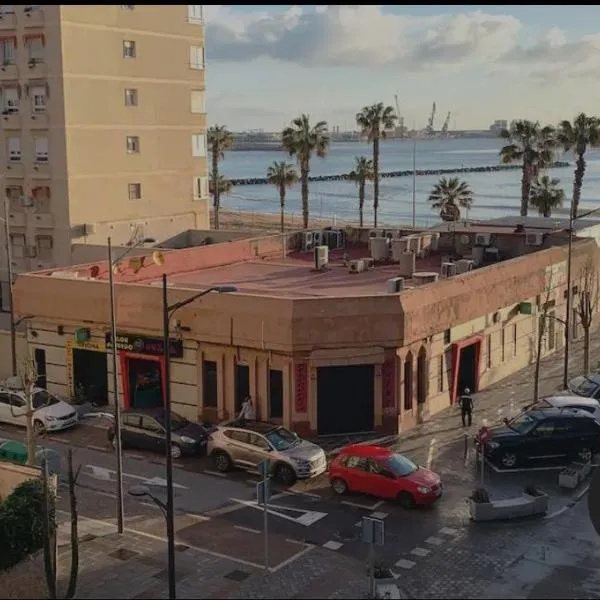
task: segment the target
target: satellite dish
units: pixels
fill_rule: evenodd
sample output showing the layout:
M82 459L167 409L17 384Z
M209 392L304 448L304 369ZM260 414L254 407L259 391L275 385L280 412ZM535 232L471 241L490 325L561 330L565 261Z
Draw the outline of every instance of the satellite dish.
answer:
M95 278L97 278L99 274L100 270L100 268L96 265L95 265L90 268L90 277Z
M588 513L593 526L596 532L600 535L600 472L596 469L593 473L589 487L588 495Z
M141 269L144 265L145 257L141 256L138 256L130 258L129 263L129 267L133 270L134 274L137 274Z
M119 264L118 262L113 265L112 270L113 274L118 275L122 273L120 267L120 262Z
M160 266L164 265L165 260L163 255L160 251L156 250L152 253L152 261L153 261L155 265Z

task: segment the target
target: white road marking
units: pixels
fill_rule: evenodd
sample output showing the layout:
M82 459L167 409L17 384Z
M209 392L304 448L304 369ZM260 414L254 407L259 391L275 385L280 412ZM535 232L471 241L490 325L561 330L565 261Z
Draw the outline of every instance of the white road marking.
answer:
M426 548L417 547L409 552L413 555L421 557L427 556L430 552L430 550L424 549Z
M303 491L292 490L289 490L282 492L282 494L287 495L297 495L306 496L317 500L321 500L325 499L321 496L317 494L312 493Z
M201 474L206 474L206 475L222 477L222 478L227 477L227 474L216 471L210 470L205 470L201 472L203 473Z
M138 503L140 504L154 509L155 509L159 508L152 502L148 502L142 501Z
M136 460L144 460L145 458L144 456L136 454L126 454L126 457L129 458Z
M382 512L374 512L369 515L371 518L380 519L385 519L388 515L388 513Z
M230 505L226 505L219 508L208 511L207 510L204 514L211 517L214 517L223 515L238 511L247 507L243 504L239 504L236 500L235 503ZM285 492L281 492L272 496L271 495L271 500L276 500L285 496Z
M267 512L273 515L308 527L312 525L329 514L317 511L310 511L282 505L268 505ZM239 500L240 499L230 498L232 500L248 507L262 511L265 509L255 501ZM293 517L277 510L278 509L284 510L289 512L302 513L297 517Z
M116 498L116 494L114 493L97 490L94 491L95 494L105 496L105 497Z
M296 554L280 563L280 564L273 568L270 568L269 571L274 573L287 566L304 555L313 550L315 546L309 545L305 545L305 548L304 548ZM264 569L264 565L262 568Z
M395 563L395 566L405 569L412 569L415 565L416 563L412 561L405 559L401 559Z
M443 527L445 528L440 529L440 533L447 535L455 536L459 534L459 530L453 528L447 527Z
M339 550L343 545L342 543L334 541L328 541L321 547L332 550Z
M341 504L343 504L354 507L372 511L376 509L381 506L384 502L383 500L377 502L371 506L359 503L357 503L350 501L341 501Z
M287 538L284 540L288 543L300 545L305 545L304 541L292 539L291 538Z
M437 439L433 438L430 440L427 459L426 465L427 469L430 469L433 461L433 458L436 440Z
M246 483L251 484L249 485L254 485L260 483L261 480L253 479L249 478L251 479L246 479Z
M439 546L443 544L444 540L440 538L433 536L431 536L425 540L425 542L432 545Z
M109 451L108 450L106 447L102 447L94 445L89 445L86 447L90 450L105 452Z
M255 534L258 534L263 533L259 530L255 529L238 525L234 525L234 528L239 530L242 531Z
M94 465L86 465L83 470L83 474L102 481L111 481L116 473L114 470ZM123 477L140 481L149 486L166 487L167 483L166 480L159 477L154 477L150 478L123 472ZM177 483L172 483L174 488L183 489L189 489Z

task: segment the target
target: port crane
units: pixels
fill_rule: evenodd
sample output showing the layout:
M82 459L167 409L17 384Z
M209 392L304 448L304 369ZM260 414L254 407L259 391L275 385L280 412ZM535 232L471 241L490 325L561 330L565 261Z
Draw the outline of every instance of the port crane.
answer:
M448 133L448 129L450 121L451 116L451 112L449 111L443 124L441 130L441 134L443 135L447 135Z
M404 119L400 112L399 102L397 93L394 95L396 111L397 119L397 125L396 130L399 135L403 136L405 132Z
M436 113L437 107L436 102L434 101L432 106L432 110L430 115L426 129L426 133L430 135L434 133L434 121Z

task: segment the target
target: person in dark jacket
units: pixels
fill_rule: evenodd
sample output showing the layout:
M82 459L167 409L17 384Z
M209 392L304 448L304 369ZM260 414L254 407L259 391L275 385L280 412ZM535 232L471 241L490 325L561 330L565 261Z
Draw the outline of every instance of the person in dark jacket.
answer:
M461 414L462 422L463 427L467 426L467 422L469 427L471 426L472 422L473 400L469 388L465 388L464 392L459 398L459 406L461 410Z

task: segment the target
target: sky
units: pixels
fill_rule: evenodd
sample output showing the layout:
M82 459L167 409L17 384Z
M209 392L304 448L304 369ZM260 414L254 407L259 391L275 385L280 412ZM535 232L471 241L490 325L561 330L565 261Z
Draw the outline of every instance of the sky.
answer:
M256 129L279 131L302 112L344 130L355 129L355 114L365 105L380 102L395 106L395 94L407 127L421 129L426 125L434 100L437 104L436 128L440 128L447 113L451 111L450 129L487 129L495 119L525 118L553 124L563 119L572 119L577 113L600 114L600 6L572 5L568 6L386 5L205 5L207 110L210 124L226 125L232 131Z

